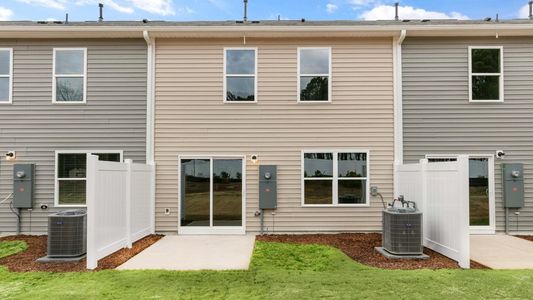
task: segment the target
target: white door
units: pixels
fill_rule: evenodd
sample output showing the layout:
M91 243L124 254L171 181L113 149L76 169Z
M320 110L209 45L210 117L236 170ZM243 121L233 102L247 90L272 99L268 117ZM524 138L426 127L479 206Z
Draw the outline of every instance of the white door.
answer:
M495 234L495 198L494 175L494 159L493 155L470 154L469 157L469 197L470 219L470 234ZM429 162L448 161L457 161L457 155L432 155L429 154L425 156Z
M179 205L180 215L178 234L245 234L245 158L241 157L231 157L179 156Z

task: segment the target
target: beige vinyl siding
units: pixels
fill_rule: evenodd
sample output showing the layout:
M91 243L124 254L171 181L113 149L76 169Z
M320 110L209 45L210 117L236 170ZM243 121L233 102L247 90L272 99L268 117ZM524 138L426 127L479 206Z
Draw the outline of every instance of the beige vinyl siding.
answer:
M278 208L274 217L268 211L265 216L265 225L270 231L283 232L312 231L375 231L381 228L381 203L379 198L371 198L371 207L305 207L301 207L301 151L307 149L370 149L370 185L378 186L386 200L392 198L393 146L393 100L392 39L326 39L316 40L254 39L248 38L245 47L257 47L258 63L258 103L223 103L223 47L243 47L242 39L223 40L219 39L201 40L157 39L156 53L155 158L157 166L156 201L156 229L160 232L176 232L178 225L178 154L247 155L246 231L259 231L259 218L253 216L258 209L258 167L249 161L250 154L258 154L260 164L278 164ZM332 47L332 103L297 103L297 47L318 46ZM172 211L170 215L163 214L166 207Z
M143 39L75 40L53 40L49 39L25 40L0 40L0 46L13 48L14 61L13 84L13 105L0 105L0 153L2 157L0 164L0 199L12 192L12 162L6 162L3 156L8 150L16 150L18 159L15 163L36 163L34 206L30 221L30 213L26 210L22 210L22 232L42 233L47 231L47 215L58 210L54 206L54 184L55 150L124 150L124 157L139 162L145 162L146 136L146 44ZM87 104L52 104L52 85L53 51L54 47L86 47L88 56L87 85ZM9 210L9 206L5 203L0 206L0 232L15 232L16 218ZM41 210L41 204L49 205L47 210Z
M524 162L525 194L526 204L518 218L518 231L533 231L533 100L533 41L529 38L501 37L497 38L406 38L403 47L404 157L406 162L415 162L428 153L451 153L495 154L495 150L504 150L506 155L504 160L495 159L496 230L504 231L504 212L502 194L501 162ZM505 103L468 103L468 46L503 46ZM511 232L517 229L516 217L511 209L510 226Z

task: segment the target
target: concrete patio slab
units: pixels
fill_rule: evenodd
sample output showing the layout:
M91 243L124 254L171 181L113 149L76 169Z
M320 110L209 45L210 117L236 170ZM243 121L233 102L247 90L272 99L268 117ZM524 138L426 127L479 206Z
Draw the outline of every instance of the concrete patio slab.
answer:
M471 259L493 269L533 269L533 242L508 235L498 234L496 235L471 235L470 239L471 243Z
M189 236L166 236L116 269L122 270L137 270L148 269L171 270L246 270L249 266L255 242L255 235L199 235Z

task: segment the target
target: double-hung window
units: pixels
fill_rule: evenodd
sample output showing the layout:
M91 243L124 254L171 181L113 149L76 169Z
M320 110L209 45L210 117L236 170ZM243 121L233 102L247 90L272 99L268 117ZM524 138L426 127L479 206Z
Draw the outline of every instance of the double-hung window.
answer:
M8 104L12 103L12 77L13 61L12 54L13 52L11 48L0 48L0 104Z
M122 162L122 151L56 151L56 171L55 206L86 206L86 192L87 156L88 154L97 155L101 161L105 161Z
M298 48L298 102L331 102L331 48Z
M303 169L302 176L302 204L306 206L321 205L355 206L368 205L368 151L303 151L302 156Z
M470 102L504 102L504 97L503 63L503 48L500 46L483 46L481 47L469 47L469 88Z
M224 102L257 102L257 58L256 54L257 50L254 48L226 48L224 54Z
M53 54L53 59L54 63L53 70L53 103L86 103L86 82L87 48L55 48Z

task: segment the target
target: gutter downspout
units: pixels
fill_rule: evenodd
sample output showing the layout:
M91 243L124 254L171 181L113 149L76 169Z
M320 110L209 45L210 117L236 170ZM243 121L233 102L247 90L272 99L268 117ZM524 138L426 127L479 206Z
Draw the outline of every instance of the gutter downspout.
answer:
M403 100L402 87L402 45L407 35L407 31L401 29L399 37L393 37L393 68L394 112L394 170L393 179L394 193L393 197L398 197L397 184L398 180L397 175L397 166L403 164L403 109L402 104Z
M151 165L153 172L150 184L151 188L150 195L150 206L151 212L150 216L151 220L151 233L155 234L155 190L156 186L155 181L155 175L156 169L155 169L154 146L154 132L155 128L154 124L155 108L155 40L150 36L148 31L143 31L143 36L147 46L147 96L146 119L146 164Z
M154 160L153 144L154 142L153 135L154 125L154 102L154 92L154 77L154 46L155 42L150 36L148 31L143 31L143 37L146 42L147 46L147 98L146 129L146 164L153 164Z

